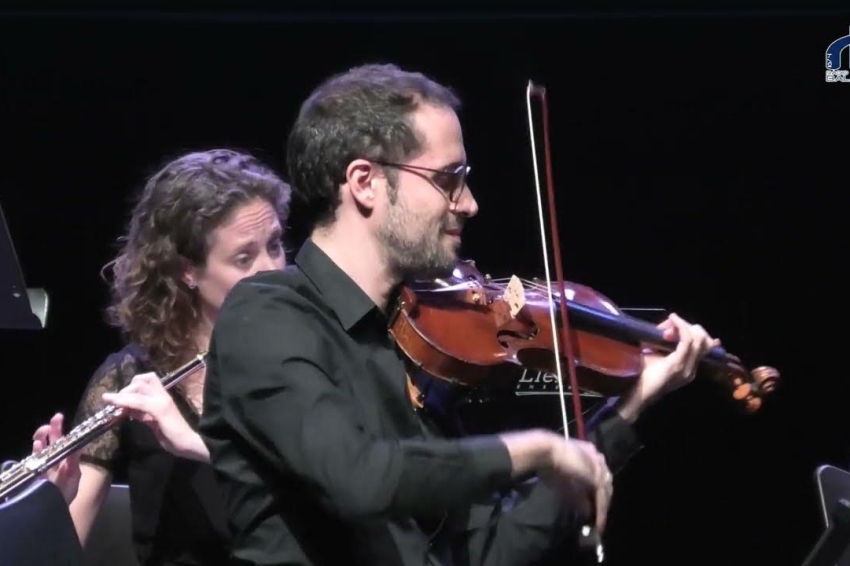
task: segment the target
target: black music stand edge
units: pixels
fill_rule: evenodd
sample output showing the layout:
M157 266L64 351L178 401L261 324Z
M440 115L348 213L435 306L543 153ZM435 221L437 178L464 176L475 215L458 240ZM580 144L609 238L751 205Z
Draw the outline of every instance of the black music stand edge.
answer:
M26 288L24 277L2 208L0 206L0 329L23 330L39 330L45 327L49 302L47 293L42 289L34 288L30 289Z
M830 516L830 526L825 530L804 562L802 566L836 566L842 556L850 545L850 502L846 499L840 499L833 504Z

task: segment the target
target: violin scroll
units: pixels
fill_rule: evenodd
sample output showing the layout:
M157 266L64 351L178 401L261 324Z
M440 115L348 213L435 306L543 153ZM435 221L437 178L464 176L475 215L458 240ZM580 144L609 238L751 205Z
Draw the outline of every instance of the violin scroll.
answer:
M775 368L767 366L761 366L754 369L749 372L749 382L737 376L731 377L731 383L733 387L733 398L743 406L746 413L753 413L759 410L762 404L762 397L775 391L780 378L780 373Z
M760 389L763 394L768 394L774 392L780 380L780 375L777 369L769 366L760 366L751 371L751 375L754 381L758 384Z

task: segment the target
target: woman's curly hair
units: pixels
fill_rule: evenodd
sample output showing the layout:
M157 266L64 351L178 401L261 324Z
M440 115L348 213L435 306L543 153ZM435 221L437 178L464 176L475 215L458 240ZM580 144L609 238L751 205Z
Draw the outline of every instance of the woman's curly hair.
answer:
M144 348L156 369L162 372L171 371L197 353L197 346L190 340L200 320L199 296L183 280L186 263L203 268L211 245L210 236L238 205L260 198L269 202L277 210L281 225L285 227L289 209L290 187L269 168L253 156L226 148L186 154L168 163L148 180L133 211L120 253L104 267L104 272L111 272L111 303L107 310L108 321L120 329L128 340Z

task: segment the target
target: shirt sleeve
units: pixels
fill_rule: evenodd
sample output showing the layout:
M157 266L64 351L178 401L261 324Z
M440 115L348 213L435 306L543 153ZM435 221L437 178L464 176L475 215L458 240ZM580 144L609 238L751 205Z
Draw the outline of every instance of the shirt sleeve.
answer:
M96 371L89 381L78 405L72 424L75 427L87 419L92 417L107 405L102 398L103 394L109 392L117 392L127 384L135 373L137 365L136 361L130 354L116 353L109 356ZM121 445L121 427L116 425L86 444L80 451L80 461L99 467L109 472L114 472L118 461L122 458Z
M218 439L229 436L247 448L252 464L273 470L287 486L296 485L331 513L344 518L372 518L394 514L409 515L441 513L510 484L511 462L505 445L495 437L478 437L459 440L403 440L384 438L370 433L358 420L345 375L332 375L326 364L330 338L321 329L321 314L288 287L264 288L238 284L220 312L213 335L206 389L218 398L208 405L201 421L201 434ZM210 443L214 465L216 440Z

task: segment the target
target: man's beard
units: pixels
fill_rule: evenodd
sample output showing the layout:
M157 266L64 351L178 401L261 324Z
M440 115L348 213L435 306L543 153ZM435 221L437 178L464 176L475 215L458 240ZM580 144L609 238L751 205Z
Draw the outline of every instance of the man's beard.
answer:
M418 224L419 218L399 204L392 206L385 222L378 233L379 238L391 269L402 279L431 279L448 275L456 267L457 255L455 251L446 249L443 238L448 227L446 219L432 223L420 234L410 234L410 227Z

